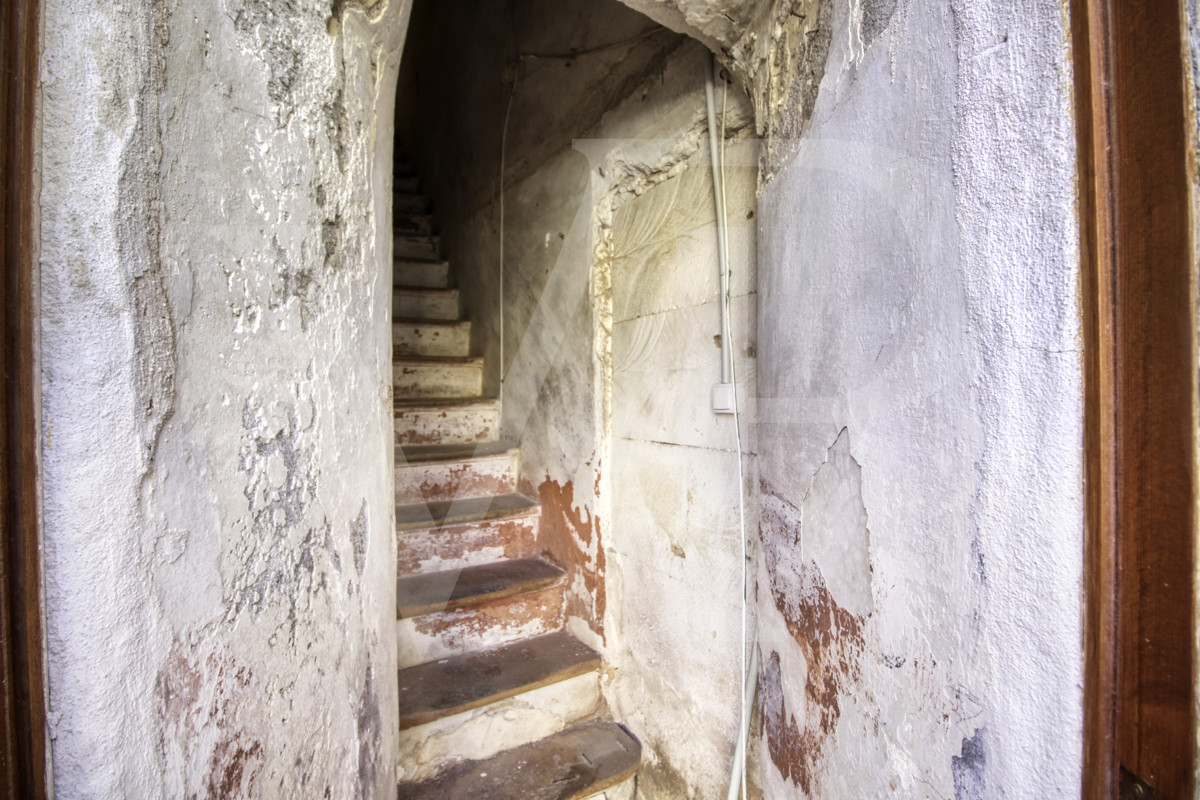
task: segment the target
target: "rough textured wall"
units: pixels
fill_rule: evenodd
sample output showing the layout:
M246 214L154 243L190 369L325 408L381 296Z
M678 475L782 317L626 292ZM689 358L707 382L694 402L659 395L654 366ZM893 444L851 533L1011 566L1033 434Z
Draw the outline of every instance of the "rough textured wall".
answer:
M44 534L50 718L57 797L382 797L394 792L395 726L394 560L391 477L389 231L391 105L408 3L236 0L115 3L46 1L45 9L40 168Z
M762 191L759 236L759 424L762 558L758 566L763 781L767 797L1067 797L1079 793L1081 740L1082 409L1070 62L1063 8L1057 3L863 1L832 5L830 53L809 129L794 157Z
M639 798L717 798L726 797L741 704L742 564L737 443L733 418L712 413L709 395L720 374L717 235L710 159L705 138L703 79L707 51L695 45L671 65L649 96L662 118L677 117L677 131L653 130L658 148L623 141L610 150L604 170L618 176L597 270L610 287L611 357L606 375L610 414L605 496L611 499L611 524L606 527L607 559L606 653L613 677L607 692L617 716L641 738L646 752L638 780ZM733 139L725 157L731 281L731 327L740 397L747 412L754 408L756 139ZM648 123L640 99L616 109L603 128L643 137ZM733 89L727 130L753 131L749 104L743 92ZM746 498L755 486L748 414L742 419ZM747 514L747 534L753 538L757 525L752 505Z

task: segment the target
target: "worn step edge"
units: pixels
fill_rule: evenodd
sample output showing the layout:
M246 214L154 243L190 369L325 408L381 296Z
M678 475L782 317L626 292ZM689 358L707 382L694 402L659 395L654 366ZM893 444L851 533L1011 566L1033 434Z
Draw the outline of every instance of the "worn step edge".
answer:
M396 395L393 405L393 435L395 445L400 446L480 442L494 442L499 438L500 418L499 400L493 397L423 398Z
M397 531L419 530L437 527L459 526L470 523L532 513L538 510L538 502L518 493L482 497L470 497L439 501L398 505L395 510Z
M549 737L498 753L488 759L465 761L448 768L430 780L419 783L401 783L398 787L398 800L440 800L444 798L471 798L475 800L582 800L594 797L627 781L635 774L641 759L641 743L621 725L607 720L592 720L565 729Z
M405 618L457 609L522 594L534 592L553 585L562 580L565 574L562 570L540 559L529 558L510 560L432 573L403 576L397 579L397 618Z
M600 655L566 632L557 632L488 650L437 660L398 671L399 701L399 729L403 730L477 708L600 669Z
M397 668L404 668L468 652L489 649L565 629L565 580L547 587L450 610L397 619L395 625L397 644ZM493 559L505 557L493 554Z
M447 366L482 367L484 363L484 358L480 356L429 356L410 354L395 354L393 358L393 365L432 366Z
M540 509L536 508L529 512L464 524L402 531L396 538L397 560L397 573L411 574L454 569L511 558L535 557L540 553L536 543L537 531L540 520Z
M407 465L430 465L439 463L477 460L495 458L505 458L518 448L514 442L498 441L490 442L459 444L403 445L396 447L396 467Z

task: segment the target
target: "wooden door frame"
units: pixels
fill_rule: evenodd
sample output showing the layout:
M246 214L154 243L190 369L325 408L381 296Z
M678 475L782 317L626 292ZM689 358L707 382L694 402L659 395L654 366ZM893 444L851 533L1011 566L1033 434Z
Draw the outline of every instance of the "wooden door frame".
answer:
M1183 17L1181 0L1076 0L1071 4L1079 159L1085 390L1085 567L1084 798L1117 798L1122 767L1146 780L1160 798L1193 797L1196 765L1195 655L1196 413L1197 408L1195 251L1193 243Z
M10 0L0 5L0 211L0 250L3 254L4 272L0 287L0 328L3 332L4 383L0 398L0 411L5 427L0 443L0 710L0 792L6 798L45 798L47 785L41 612L36 413L37 391L34 281L34 146L40 17L39 0Z

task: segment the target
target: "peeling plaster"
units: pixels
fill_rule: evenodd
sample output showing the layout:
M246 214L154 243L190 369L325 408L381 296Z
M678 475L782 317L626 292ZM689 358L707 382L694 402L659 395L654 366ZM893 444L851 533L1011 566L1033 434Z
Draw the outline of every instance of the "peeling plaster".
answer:
M871 590L870 539L867 527L867 512L862 499L862 469L850 453L848 430L843 429L829 449L826 461L816 473L801 505L802 530L801 553L813 562L821 574L827 575L826 584L833 601L857 617L868 617L873 609Z
M44 3L41 97L41 339L47 664L56 797L375 797L395 791L396 723L395 669L390 378L390 224L376 219L390 192L391 103L408 3L342 3L337 34L329 35L329 0L225 3L158 2L118 8L104 2Z
M763 791L770 797L801 791L812 797L1078 795L1080 778L1082 481L1077 239L1067 37L1059 4L853 2L829 4L830 49L808 127L762 189L759 219L758 401L761 558L758 570Z

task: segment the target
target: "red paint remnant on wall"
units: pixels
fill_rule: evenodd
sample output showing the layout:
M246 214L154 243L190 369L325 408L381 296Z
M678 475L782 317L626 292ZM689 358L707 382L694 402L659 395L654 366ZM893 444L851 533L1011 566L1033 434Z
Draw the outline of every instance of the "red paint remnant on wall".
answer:
M804 684L804 709L788 708L779 652L773 652L760 666L760 732L766 732L767 751L780 773L807 794L811 794L825 739L835 730L841 713L840 698L853 690L860 677L860 664L864 649L863 619L840 607L829 592L818 565L802 558L800 546L800 510L777 494L764 481L760 528L772 599L807 666Z
M233 726L239 704L250 691L254 676L250 667L221 652L198 652L177 639L158 674L156 691L163 724L160 744L163 755L168 761L184 764L197 781L188 797L232 798L257 796L255 784L265 763L264 748L260 740Z
M591 629L604 640L603 621L606 605L605 582L605 555L599 536L598 521L586 507L576 507L573 482L569 481L564 485L546 478L538 488L537 493L541 506L541 518L538 530L537 543L539 550L567 572L566 612L568 616L574 616L585 620ZM586 590L586 596L572 590L579 585L575 576L581 577Z
M253 740L247 744L243 743L239 735L217 743L212 754L208 783L208 796L212 798L256 797L255 784L259 772L263 766L263 749L261 741Z

